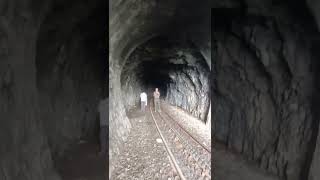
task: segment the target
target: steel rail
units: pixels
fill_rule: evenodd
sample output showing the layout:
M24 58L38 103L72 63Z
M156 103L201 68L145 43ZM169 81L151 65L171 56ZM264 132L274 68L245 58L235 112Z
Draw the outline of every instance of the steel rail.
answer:
M192 141L193 140L202 147L209 153L211 153L211 149L210 151L206 146L201 143L183 127L166 112L164 111L165 114L176 124L187 134L191 137ZM158 113L162 116L160 112Z
M173 163L179 175L182 180L186 180L186 179L183 174L176 160L169 147L168 146L168 145L162 134L156 121L152 112L151 107L149 108L154 122L156 126L158 132L161 138L164 143L166 149L169 155L169 156Z

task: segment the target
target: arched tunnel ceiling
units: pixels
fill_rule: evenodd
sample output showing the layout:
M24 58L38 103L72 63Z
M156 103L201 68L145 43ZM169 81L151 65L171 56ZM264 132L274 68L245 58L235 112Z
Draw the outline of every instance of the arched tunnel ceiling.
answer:
M271 16L275 16L279 15L279 9L286 10L289 9L283 9L283 5L288 4L299 13L305 10L298 11L302 8L309 6L318 23L320 22L320 13L316 10L319 6L319 2L315 0L301 1L280 1L250 0L241 1L231 0L224 1L216 0L207 0L196 3L190 0L184 1L180 0L172 1L141 0L137 1L121 1L109 0L109 21L110 29L109 33L110 53L111 58L119 59L120 64L116 66L122 66L131 53L136 47L150 39L156 35L165 32L175 32L185 33L198 47L205 58L211 69L211 8L239 8L245 10L249 13Z
M136 48L131 54L122 70L127 73L131 70L130 74L134 72L137 73L137 76L145 80L145 84L152 83L153 80L162 79L165 84L173 79L169 77L170 72L180 70L186 67L205 68L204 70L207 71L210 69L207 65L205 59L199 50L191 40L185 39L177 34L173 34L169 35L164 35L153 38L145 43ZM158 84L160 84L161 80L157 80Z
M208 10L203 12L203 6L209 7L211 6L205 6L211 1L205 1L196 5L190 1L147 1L139 0L141 1L129 2L110 2L110 8L109 23L110 29L109 34L110 42L110 58L121 59L119 66L123 65L124 60L128 58L129 54L139 45L157 35L168 32L177 32L184 33L199 46L200 49L206 58L207 63L210 65L211 58L210 51L210 8L205 8ZM133 7L128 9L123 7ZM201 26L204 28L197 28Z

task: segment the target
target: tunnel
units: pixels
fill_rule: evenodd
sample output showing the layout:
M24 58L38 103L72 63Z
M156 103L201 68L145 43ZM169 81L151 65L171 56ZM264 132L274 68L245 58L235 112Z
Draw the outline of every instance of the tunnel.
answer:
M210 70L199 50L190 42L181 38L177 38L179 35L167 35L153 38L138 47L132 52L123 68L121 75L121 84L122 96L125 107L128 109L139 104L139 94L143 91L147 91L150 96L155 88L159 88L162 96L160 97L174 105L183 108L205 122L207 121L207 114L209 110L209 106L210 100L209 95L210 91L209 82L209 72Z
M210 132L212 155L199 158L208 169L207 161L211 161L212 171L210 179L251 179L320 180L319 93L320 2L316 0L204 0L200 2L189 0L47 0L3 0L0 5L0 180L39 180L108 179L129 179L124 168L119 168L117 164L132 165L128 162L139 163L130 168L138 179L145 175L150 179L159 178L160 172L147 171L155 164L164 163L163 168L177 165L171 162L165 162L167 157L164 147L165 142L156 131L166 126L154 123L151 119L180 119L183 127L192 122L198 125L193 127L198 132ZM99 103L103 99L108 99L109 107L104 110L109 112L108 127L108 157L99 156ZM153 91L159 89L163 116L153 111ZM138 149L140 154L146 151L159 155L149 162L147 156L127 158L126 154ZM140 93L145 91L148 96L147 112L143 114L137 110L140 106ZM149 137L151 147L144 147L142 143L131 147L129 142L146 143ZM166 111L178 113L177 117L173 117L165 115ZM201 176L206 176L208 172L200 171ZM188 158L197 154L195 147L193 152Z
M111 173L117 157L121 155L121 143L126 141L134 129L127 111L139 102L139 92L157 87L167 95L163 99L169 104L180 107L205 122L212 125L213 147L216 151L212 153L215 179L317 179L319 149L318 145L319 121L317 110L319 106L318 95L319 90L317 77L319 69L318 59L319 33L319 3L315 1L257 1L253 0L239 1L216 1L197 3L190 1L139 1L140 6L133 2L110 2L109 23L109 47L110 117L110 153L109 164ZM209 72L208 87L209 101L196 100L196 104L203 104L212 111L202 117L202 109L196 108L180 95L180 90L189 97L187 92L198 93L184 88L188 83L188 79L179 79L185 76L186 67L190 68L187 62L172 61L172 56L162 50L156 51L153 47L152 42L160 48L166 39L187 45L198 51L199 59L203 59L208 70L193 75L198 78L204 72ZM201 79L199 83L193 83L196 89L204 85ZM167 41L164 48L176 49ZM124 7L137 7L130 10ZM245 162L254 163L247 166ZM120 24L125 19L125 25ZM159 83L156 79L162 79ZM206 120L206 116L211 118Z

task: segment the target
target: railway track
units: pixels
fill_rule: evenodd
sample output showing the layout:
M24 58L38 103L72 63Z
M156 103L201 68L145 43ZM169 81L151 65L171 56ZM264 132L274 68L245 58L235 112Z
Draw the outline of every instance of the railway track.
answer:
M181 179L188 179L192 180L197 179L205 179L203 180L211 179L211 151L201 143L193 136L181 126L171 117L167 114L157 113L153 113L151 106L150 109L153 120L162 139L172 162Z
M198 139L201 139L199 138L198 138L193 135L181 125L168 113L164 111L161 111L168 117L170 117L168 118L172 121L169 121L169 122L174 124L178 126L178 130L179 129L184 133L185 133L194 141L209 153L211 154L211 147L207 147L205 144L201 143ZM162 116L163 117L162 113L158 113Z
M151 109L151 108L150 106L150 111L154 122L156 126L158 132L164 144L166 150L174 167L180 178L180 179L185 180L186 180L186 179L183 174L180 167L179 166L175 157L172 153L165 138L164 137L159 127L157 122L156 121Z

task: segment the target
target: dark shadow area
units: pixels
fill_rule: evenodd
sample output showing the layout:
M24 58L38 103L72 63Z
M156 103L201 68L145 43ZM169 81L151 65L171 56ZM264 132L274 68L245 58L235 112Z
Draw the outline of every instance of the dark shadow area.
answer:
M61 175L63 179L69 180L74 179L84 179L84 178L92 180L103 180L107 179L107 168L106 164L107 158L100 156L96 155L99 150L99 146L97 146L97 143L83 141L78 144L72 146L65 154L65 155L55 160L57 169Z
M99 139L100 127L100 118L98 107L100 100L108 96L108 54L106 50L107 44L106 40L108 28L106 19L107 5L107 1L98 0L90 2L82 1L72 1L68 3L59 2L55 2L53 7L40 26L39 36L37 42L36 65L37 72L36 76L37 86L39 93L39 99L41 107L41 117L48 140L48 144L51 150L55 166L62 178L70 180L79 178L100 179L106 179L107 162L107 158L102 156L98 156L100 145Z
M108 2L104 0L70 0L16 1L5 0L0 3L1 22L0 29L0 105L0 139L4 141L0 149L0 179L29 180L44 180L81 179L78 177L67 176L78 172L84 176L89 175L92 169L84 169L85 165L96 163L96 168L103 175L99 179L106 179L107 165L107 158L99 157L95 149L99 147L98 139L99 129L99 119L98 106L99 102L108 92L108 65L107 38L108 24L107 20ZM90 151L83 146L76 146L84 142L90 144ZM73 168L75 169L68 171L59 171ZM73 164L78 164L79 170ZM109 111L106 107L104 112ZM91 177L80 177L87 179Z
M142 70L143 68L143 72L141 75L142 82L146 85L147 89L154 89L157 87L161 91L163 95L167 94L167 90L168 84L172 83L172 80L169 75L169 71L170 71L172 67L170 63L166 62L166 58L158 61L143 62L141 65Z
M318 133L319 135L320 111L319 113L320 105L320 80L319 78L315 78L314 80L315 88L313 92L311 104L311 108L313 117L311 125L311 136L310 141L308 144L307 156L303 165L303 169L301 174L301 178L305 178L309 176L310 173L312 173L311 168L313 161L314 157L316 157L317 139L319 138ZM315 59L319 57L320 57L320 51L319 53L318 47L320 47L320 39L319 37L315 37L314 41L313 39L312 55ZM315 76L315 77L320 77L320 63L319 61L315 61L313 65L310 70L310 71L314 72Z

